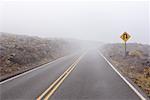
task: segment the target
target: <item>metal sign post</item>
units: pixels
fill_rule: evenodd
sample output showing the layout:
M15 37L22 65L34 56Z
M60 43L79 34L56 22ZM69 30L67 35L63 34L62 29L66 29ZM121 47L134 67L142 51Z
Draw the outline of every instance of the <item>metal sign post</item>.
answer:
M131 36L126 32L125 32L119 37L125 42L124 46L125 45L124 49L125 47L125 55L124 55L126 58L127 54L127 46L126 48L127 44L126 43Z
M125 58L127 53L126 50L126 41L125 43Z

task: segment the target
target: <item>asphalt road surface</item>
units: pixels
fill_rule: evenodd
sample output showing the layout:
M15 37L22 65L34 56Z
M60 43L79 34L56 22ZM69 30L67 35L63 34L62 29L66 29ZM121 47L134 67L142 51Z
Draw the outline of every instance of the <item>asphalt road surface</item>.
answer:
M79 53L64 57L53 62L42 66L36 70L30 72L13 79L0 83L0 92L1 96L0 100L36 100L34 99L42 100L46 98L46 96L50 95L48 99L53 100L141 100L139 96L126 84L120 76L116 73L99 53L95 50L91 50L84 54ZM44 92L46 93L43 97L39 99L39 95L40 97ZM62 77L56 82L56 81L62 74ZM45 91L49 88L51 89L47 91L48 92ZM51 85L55 82L54 86Z

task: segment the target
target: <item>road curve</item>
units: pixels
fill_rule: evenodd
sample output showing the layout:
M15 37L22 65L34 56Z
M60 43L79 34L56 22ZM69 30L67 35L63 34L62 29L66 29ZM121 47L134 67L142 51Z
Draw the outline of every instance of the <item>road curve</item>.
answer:
M47 64L37 70L31 72L27 74L21 76L9 81L3 82L5 83L0 84L1 93L1 100L32 100L37 99L37 97L41 95L52 83L68 69L69 72L64 79L59 85L50 97L49 99L52 100L141 100L139 96L126 84L123 80L110 66L105 60L104 58L100 56L98 52L95 50L91 50L86 53L82 59L76 63L72 64L81 56L81 53L71 55L55 61L55 62ZM73 64L71 68L70 66Z
M74 70L70 75L63 83L58 89L52 96L50 99L51 100L140 100L140 99L136 93L123 81L120 77L110 66L96 51L89 51L85 56L78 64Z

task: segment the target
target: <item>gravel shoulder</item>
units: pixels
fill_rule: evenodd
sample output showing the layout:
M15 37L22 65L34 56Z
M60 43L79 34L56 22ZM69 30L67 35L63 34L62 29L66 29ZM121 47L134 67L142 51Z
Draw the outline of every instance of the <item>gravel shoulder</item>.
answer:
M103 45L100 49L100 50L109 60L122 74L132 80L132 82L136 84L149 98L150 96L150 45L139 44L135 43L131 43L127 44L127 48L126 57L124 55L124 46L125 45L117 43L119 44L109 44Z

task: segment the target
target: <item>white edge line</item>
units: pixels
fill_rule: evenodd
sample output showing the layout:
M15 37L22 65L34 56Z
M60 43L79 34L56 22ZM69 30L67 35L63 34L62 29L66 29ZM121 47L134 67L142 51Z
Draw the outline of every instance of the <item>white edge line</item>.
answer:
M28 71L22 73L13 77L7 79L1 82L0 81L0 85L12 80L24 75L34 71L42 68L49 64L51 64L57 61L66 57L69 57L75 54L77 53L75 53L73 54L64 56L52 61L42 65L36 68L34 68Z
M126 80L126 78L121 75L119 71L117 71L117 69L105 58L107 57L103 57L105 56L98 50L99 53L107 62L118 75L128 84L126 85L130 85L129 86L141 99L142 100L146 100L145 96L144 98L142 94L140 94L140 93L131 83Z

